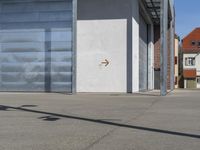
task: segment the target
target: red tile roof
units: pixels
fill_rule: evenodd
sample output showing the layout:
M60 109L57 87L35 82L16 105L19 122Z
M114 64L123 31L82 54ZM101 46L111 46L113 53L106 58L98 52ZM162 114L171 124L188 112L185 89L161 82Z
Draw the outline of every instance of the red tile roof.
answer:
M196 53L200 52L200 46L198 44L200 41L200 28L197 28L195 29L184 38L183 37L182 44L182 49L183 53ZM193 41L197 43L194 45L191 44Z
M184 68L183 73L184 78L196 78L197 74L197 73L196 69L185 69Z

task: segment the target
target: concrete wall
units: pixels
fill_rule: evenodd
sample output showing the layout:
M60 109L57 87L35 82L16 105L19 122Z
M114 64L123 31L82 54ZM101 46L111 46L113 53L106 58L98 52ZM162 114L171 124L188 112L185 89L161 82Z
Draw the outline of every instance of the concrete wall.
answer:
M138 92L139 90L139 4L138 0L132 0L132 18L131 16L132 20L132 92Z
M149 30L148 36L149 36L148 40L149 38L148 49L148 90L153 90L154 88L154 26L151 22L151 24L149 24L148 29L149 27L148 32Z
M77 92L127 92L127 45L128 18L131 12L130 0L100 0L102 1L96 0L78 0L78 9L77 32ZM101 63L106 59L111 63L106 67Z
M78 3L77 36L77 92L139 92L139 0L79 0ZM151 40L148 46L151 50L148 57L153 56L153 37L151 33ZM149 89L153 89L153 75L153 71L150 71L149 78L152 79L151 82L149 80ZM107 66L101 63L106 59L111 63ZM153 64L153 58L152 61L149 61L149 68L152 68ZM153 32L153 26L150 27L150 32Z

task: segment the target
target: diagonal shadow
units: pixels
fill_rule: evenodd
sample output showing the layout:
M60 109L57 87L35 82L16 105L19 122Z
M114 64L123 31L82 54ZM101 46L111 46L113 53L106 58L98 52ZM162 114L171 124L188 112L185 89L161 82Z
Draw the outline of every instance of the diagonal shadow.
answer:
M200 139L200 135L196 134L185 133L173 131L158 129L146 127L137 126L125 124L112 122L103 120L87 118L74 116L67 115L54 113L47 112L34 110L30 109L28 109L20 107L16 107L0 105L0 108L11 109L23 111L35 113L48 115L52 116L65 118L79 120L90 122L101 124L109 125L112 126L116 126L120 127L133 129L146 131L151 132L166 134L171 135L187 137Z

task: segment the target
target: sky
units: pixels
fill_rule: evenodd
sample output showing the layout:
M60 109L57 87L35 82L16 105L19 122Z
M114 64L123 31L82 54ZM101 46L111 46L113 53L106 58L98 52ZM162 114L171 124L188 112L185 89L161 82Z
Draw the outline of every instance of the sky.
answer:
M200 27L200 0L173 0L175 1L176 17L176 34L181 37L181 39L191 32L194 28L199 27Z

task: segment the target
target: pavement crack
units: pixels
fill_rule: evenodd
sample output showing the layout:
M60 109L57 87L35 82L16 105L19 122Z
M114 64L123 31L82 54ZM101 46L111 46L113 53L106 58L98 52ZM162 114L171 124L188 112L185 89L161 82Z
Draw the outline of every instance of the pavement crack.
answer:
M90 150L93 146L97 144L101 141L107 137L111 135L117 130L123 127L116 127L114 128L99 138L92 143L90 145L83 149L84 150ZM133 120L136 120L145 115L149 109L150 109L161 100L159 99L154 100L142 113L141 113L135 117L128 120L128 121L122 123L127 124Z
M138 120L139 119L147 113L148 111L149 110L156 104L161 100L159 99L155 99L157 100L152 101L150 105L146 108L144 109L145 110L133 118L130 119L126 122L123 123L128 123L134 120Z
M93 146L97 144L105 138L109 136L115 132L119 127L116 127L114 128L99 138L92 143L90 145L83 149L81 150L88 150L92 148Z

